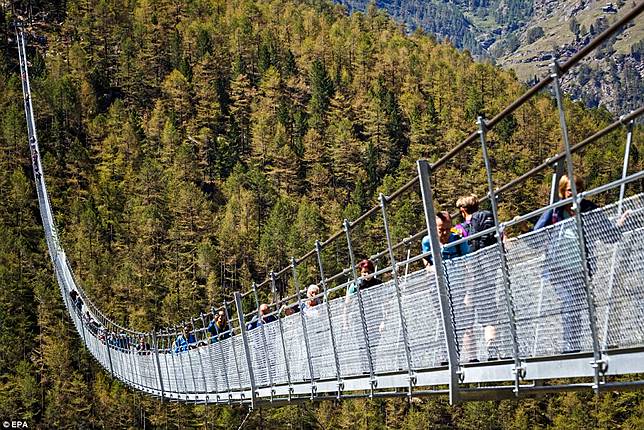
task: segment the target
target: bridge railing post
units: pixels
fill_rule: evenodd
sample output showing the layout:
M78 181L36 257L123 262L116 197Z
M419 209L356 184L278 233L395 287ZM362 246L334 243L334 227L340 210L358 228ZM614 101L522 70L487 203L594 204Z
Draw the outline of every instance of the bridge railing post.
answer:
M179 383L179 377L177 374L177 367L174 361L174 357L173 342L171 337L172 333L170 329L166 329L163 338L163 346L166 352L164 355L165 365L166 370L168 374L168 384L170 387L170 391L172 391L172 384L174 381L174 392L178 394L180 392ZM168 358L169 356L172 368L172 379L170 376L170 365L168 365Z
M615 244L611 259L610 271L608 285L606 305L606 314L603 325L601 350L605 351L609 344L608 339L610 335L609 327L610 323L611 304L616 274L616 266L619 256L619 249L620 241ZM627 125L627 136L624 154L622 173L621 179L624 180L628 175L628 171L630 154L630 150L632 143L634 120L630 120ZM617 217L621 216L623 212L623 201L625 194L626 183L621 183L620 188L619 199L617 213Z
M338 387L338 398L340 398L343 388L339 358L337 350L336 339L334 331L330 305L323 264L321 251L322 249L320 241L316 239L315 248L320 275L320 282L323 290L324 302L327 312L326 312L329 325L329 329L336 370L336 376Z
M125 331L124 352L129 357L129 361L131 374L131 383L135 386L141 382L140 379L139 369L138 362L138 357L135 356L132 346L132 341L134 336L134 332Z
M312 361L310 349L310 342L305 318L303 310L303 304L301 298L301 291L297 276L297 265L296 260L293 256L291 259L291 263L294 285L297 292L298 307L303 334L305 347L306 356L309 372L311 388L311 399L316 395L316 388Z
M234 301L236 306L240 329L248 370L251 388L251 407L254 408L256 396L256 388L253 367L248 339L245 325L243 308L241 298L241 294L238 292L234 292Z
M574 169L572 155L564 109L563 101L563 97L560 85L560 80L561 70L556 60L551 66L552 70L551 76L556 98L563 141L564 145L567 174L572 192L574 216L576 224L579 249L583 274L583 281L588 310L590 330L592 339L594 378L594 390L599 393L600 375L603 362L601 355L597 333L596 309L592 290L590 284L590 276L587 263L587 257L586 244L582 218L580 211L581 207L581 202L575 182L574 177Z
M293 391L291 380L290 365L287 352L282 320L278 306L278 302L275 273L271 271L270 275L272 296L273 296L273 302L276 307L278 326L282 346L282 350L284 358L284 362L289 390L289 394L288 396L290 400L292 389Z
M504 290L505 300L508 314L514 362L514 370L515 382L514 392L517 397L519 393L520 381L526 372L521 363L517 334L516 321L509 274L505 249L503 242L503 232L500 226L498 212L497 194L494 188L491 165L486 140L487 127L484 118L479 116L477 121L478 125L483 157L486 171L486 175L491 206L495 229L495 233L497 241L497 247L501 264L502 279Z
M441 252L441 246L437 234L436 213L434 207L433 194L430 175L431 171L429 163L425 160L418 160L417 165L420 181L421 192L427 227L431 245L434 273L437 287L438 297L442 318L448 357L449 383L449 400L452 405L460 401L459 384L459 377L460 371L458 350L454 325L452 319L450 293L447 287L444 267Z
M413 370L411 360L411 352L405 316L403 311L402 296L398 274L397 262L394 253L388 220L387 211L387 203L386 198L382 192L379 196L379 200L381 208L384 228L386 237L389 256L391 264L391 271L395 289L398 313L400 321L405 351L405 356L407 364L409 396L411 397L413 388L415 384L416 380Z
M198 357L199 365L200 367L202 380L204 388L204 394L208 394L208 387L206 378L205 374L205 370L202 355L202 348L199 346L201 342L198 336L198 331L195 324L194 318L191 318L191 322L195 336L196 345L196 349ZM195 391L199 392L198 391L195 384ZM203 327L203 319L202 322Z
M370 378L370 392L373 396L373 391L377 382L375 378L373 359L367 326L367 323L364 308L364 304L361 290L357 284L357 275L354 255L350 231L350 226L349 221L345 219L343 225L347 241L347 246L350 258L350 262L352 270L353 282L357 288L357 297L362 329L366 347Z
M108 360L110 373L113 379L115 376L110 348L110 335L109 331L108 326L104 324L103 326L104 334L104 347L105 345Z
M257 326L254 328L261 330L262 343L263 353L263 363L266 367L266 370L268 375L269 383L271 390L271 401L274 393L274 385L273 376L271 370L271 363L274 358L273 354L269 354L269 350L268 345L266 338L266 334L264 325L261 320L262 316L260 310L260 304L258 296L256 283L253 282L252 287L253 295L256 308L256 316ZM257 362L259 370L261 364Z
M207 326L205 316L208 315L200 311L200 319L202 323L202 327L204 328L204 337L203 341L206 345L205 347L208 352L208 361L209 361L208 365L211 370L216 368L213 359L210 334L207 329ZM214 385L215 395L219 394L219 391L216 374L213 374L213 381ZM205 376L205 369L204 371L204 378ZM209 393L206 395L209 396ZM206 389L207 391L207 384Z
M223 303L223 309L225 313L228 328L231 347L235 363L235 367L237 374L240 393L244 391L243 383L241 373L239 366L239 361L237 351L235 345L234 332L229 310L228 309L228 303L224 298ZM229 397L230 399L230 392Z
M152 342L154 350L155 362L156 369L158 378L159 386L161 393L161 397L163 401L165 396L165 392L163 380L160 363L159 354L158 341L155 329L152 332Z
M229 372L225 354L219 338L219 333L215 335L215 342L218 347L222 367L221 371L226 387L226 393L227 399L230 403L231 395L231 389L228 372ZM215 319L218 312L213 306L211 309L212 318ZM217 396L217 403L220 398L219 393Z
M180 364L179 364L181 371L182 380L184 389L184 392L187 396L188 390L187 380L184 363L183 352L177 343L177 345L173 347L173 355L176 355ZM177 336L181 335L183 327L179 326L174 326L175 333L179 333ZM186 345L186 354L188 351ZM187 345L187 338L186 343ZM175 340L176 343L176 337Z

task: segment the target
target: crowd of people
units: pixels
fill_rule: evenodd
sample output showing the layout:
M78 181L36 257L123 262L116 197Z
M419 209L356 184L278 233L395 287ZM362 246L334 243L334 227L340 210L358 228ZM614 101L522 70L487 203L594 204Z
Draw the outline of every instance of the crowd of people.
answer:
M127 353L134 352L141 354L149 354L151 350L150 344L146 341L145 336L141 335L137 337L122 331L118 332L108 329L93 318L89 310L82 311L85 306L83 300L76 290L69 291L71 306L83 324L83 328L87 330L101 342L114 348L119 349Z
M444 261L460 257L498 243L493 214L489 211L480 209L478 196L471 194L459 198L456 203L463 221L455 225L449 212L441 211L436 213L437 238L441 246L440 255ZM552 283L560 301L563 331L563 353L580 351L580 332L583 321L578 308L573 305L580 301L584 293L582 263L578 259L574 261L576 265L573 273L566 267L566 277L561 276L562 269L557 263L565 259L557 252L570 252L571 246L558 250L561 244L553 243L547 248L543 275ZM478 312L476 296L477 291L494 288L494 277L481 276L472 287L466 289L462 302L468 322L462 334L461 353L471 361L477 361L477 355L474 322L483 328L484 344L487 350L487 359L502 358L497 340L497 329L503 310L492 305L492 311ZM159 352L182 352L229 338L234 332L224 309L213 313L205 329L195 330L191 323L185 324L182 331L168 347L160 348ZM82 313L84 303L77 291L70 291L72 306L82 319L88 330L106 344L129 352L134 351L140 354L149 354L151 349L144 336L137 339L132 336L107 330L94 320L89 311ZM280 315L288 316L301 311L304 316L313 314L324 298L318 285L312 284L306 289L306 300L271 312L271 305L264 303L260 304L254 317L246 324L245 329L251 331L277 320ZM356 265L360 277L346 287L346 298L347 304L361 291L381 284L382 280L375 275L376 267L370 259L364 259ZM578 206L569 204L545 211L535 226L535 231L574 217L576 206L582 213L598 208L588 200L582 200ZM421 240L424 265L429 273L433 272L434 265L429 234ZM564 175L559 182L559 195L563 200L572 196L571 183ZM576 189L581 192L583 184L575 176ZM621 218L612 228L616 229L624 222ZM558 240L570 234L560 234Z

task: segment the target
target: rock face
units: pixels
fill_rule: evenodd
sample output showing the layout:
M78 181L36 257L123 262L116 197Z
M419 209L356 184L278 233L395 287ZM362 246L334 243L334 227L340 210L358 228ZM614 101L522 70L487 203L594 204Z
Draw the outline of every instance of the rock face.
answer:
M553 60L565 61L633 7L635 3L631 0L600 1L594 0L511 0L377 0L376 5L387 10L395 18L404 22L411 31L419 27L442 38L447 37L458 47L469 50L475 57L492 59L503 67L515 70L519 78L527 82L543 77ZM628 29L612 38L583 65L576 68L566 77L564 88L573 98L582 100L590 106L603 106L615 114L621 114L640 106L644 97L644 67L641 60L644 44L640 39L644 33L644 19L640 16ZM369 0L336 0L352 11L366 9Z

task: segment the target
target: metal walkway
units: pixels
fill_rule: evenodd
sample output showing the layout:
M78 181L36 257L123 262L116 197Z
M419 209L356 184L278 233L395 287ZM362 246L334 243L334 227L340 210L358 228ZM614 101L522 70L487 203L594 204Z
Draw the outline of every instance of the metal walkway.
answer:
M193 338L185 348L174 343L181 330L176 327L144 334L118 325L105 316L86 295L74 275L58 236L46 187L33 114L23 31L18 29L19 52L30 147L40 209L49 252L64 302L85 345L107 372L133 388L165 399L202 403L270 403L359 397L449 395L450 402L528 396L547 391L639 389L644 381L621 377L617 383L611 376L644 373L644 194L627 193L629 184L644 180L644 172L627 173L634 121L644 111L642 107L573 147L569 143L559 84L561 76L644 8L641 4L565 63L553 65L552 73L489 122L479 117L479 129L432 166L420 159L416 177L354 221L344 223L343 229L263 282L191 320ZM474 253L444 261L436 234L431 234L432 252L416 255L421 237L436 230L432 175L467 146L481 144L495 226L484 233L495 233L497 243ZM572 155L622 125L628 128L622 178L584 193L572 186L573 196L503 223L498 219L498 196L554 164L573 177ZM486 139L487 131L549 84L554 87L565 150L508 184L493 184ZM355 231L369 219L383 226L384 250L371 257L380 264L375 274L388 281L348 296L343 292L358 279L354 249L360 239ZM548 210L611 191L616 203L576 215L544 229L503 240L502 230L537 217ZM396 242L389 223L400 201L425 211L426 229ZM268 289L274 299L269 307L276 320L249 330L246 323L257 315L258 291ZM314 267L320 288L315 307L305 306L306 286L299 283ZM214 336L206 330L211 317L221 311L227 319L223 334ZM328 253L337 251L340 242L347 262L330 274ZM278 291L286 283L296 287L297 295L279 298ZM490 325L496 329L495 342L486 345L485 332ZM432 256L435 270L425 270L419 260ZM80 296L82 307L73 302L71 291Z

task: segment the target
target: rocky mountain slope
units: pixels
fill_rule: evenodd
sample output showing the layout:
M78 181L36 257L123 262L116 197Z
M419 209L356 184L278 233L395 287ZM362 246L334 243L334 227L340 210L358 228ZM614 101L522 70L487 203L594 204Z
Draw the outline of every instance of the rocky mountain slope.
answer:
M385 9L411 31L419 28L434 34L439 38L449 38L457 48L469 50L476 58L488 58L514 71L522 81L531 82L544 76L554 59L564 61L635 6L636 2L619 0L614 3L591 0L466 0L429 1L415 0L377 0L374 5ZM564 89L574 98L583 100L589 106L603 106L615 114L622 114L642 105L644 90L644 66L642 60L644 49L644 19L640 16L627 29L612 38L589 60L572 71L565 81ZM350 11L366 10L368 2L364 0L341 0Z

